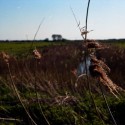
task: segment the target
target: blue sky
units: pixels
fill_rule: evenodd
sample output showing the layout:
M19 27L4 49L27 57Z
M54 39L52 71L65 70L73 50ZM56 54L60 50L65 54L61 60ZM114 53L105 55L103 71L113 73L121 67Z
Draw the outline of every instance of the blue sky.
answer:
M70 5L72 7L76 16L78 21L80 22L80 26L83 27L85 26L85 20L86 8L88 0L0 0L0 40L23 40L27 39L32 40L39 25L42 19L45 18L37 35L36 39L43 39L47 38L51 39L51 35L54 34L61 34L64 38L69 39L82 39L78 28L72 13L70 9ZM88 38L93 39L100 39L121 38L125 38L125 18L124 14L125 10L125 0L91 0L89 13L88 24L88 30L95 30L89 34L88 33Z

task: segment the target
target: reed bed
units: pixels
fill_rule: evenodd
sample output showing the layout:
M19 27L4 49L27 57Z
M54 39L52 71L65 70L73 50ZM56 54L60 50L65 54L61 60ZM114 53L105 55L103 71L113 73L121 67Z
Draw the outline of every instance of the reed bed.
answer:
M39 104L39 112L40 110L40 105L44 105L55 106L55 105L62 106L69 106L73 107L80 103L86 103L82 100L89 98L87 96L88 90L85 76L78 78L77 74L73 73L76 71L80 61L83 55L82 50L85 48L80 46L83 44L81 43L76 44L72 44L48 47L41 49L35 50L36 53L31 54L30 58L24 59L17 59L4 52L1 52L0 57L0 72L1 76L0 80L1 86L1 94L3 95L1 98L1 105L3 107L2 112L6 115L1 115L1 117L6 118L8 113L8 109L4 107L4 105L9 106L19 105L21 101L29 115L31 115L30 117L34 119L37 124L39 120L36 120L33 114L34 114L32 110L28 108L32 105ZM102 64L105 68L109 64L111 72L110 75L114 82L115 80L119 83L115 85L124 88L124 70L121 70L124 62L123 59L124 59L125 51L120 49L109 46L103 50L97 50L97 55L98 59L92 57L91 61ZM89 77L91 84L91 89L92 93L101 97L101 92L98 85L97 81L90 76ZM44 123L47 124L46 120L47 121L51 121L45 110L41 109L43 114L39 115L43 118ZM108 88L104 84L104 89L106 95L110 95L112 97ZM19 122L18 117L9 114L11 119L16 118L15 122ZM84 117L84 121L81 117L79 120L83 120L81 124L87 122L88 117ZM32 120L27 121L20 117L20 123L23 119L28 125ZM116 80L116 76L118 76L119 71L121 80ZM106 60L106 65L99 60L105 58L102 60ZM11 78L7 65L9 62L9 68L11 72ZM118 61L123 63L120 64L120 68L114 67L119 65ZM16 94L13 90L13 86L17 92ZM12 85L12 79L14 83L14 86ZM21 100L17 98L17 93L19 97ZM86 112L84 112L83 115L86 116ZM109 118L103 118L104 121ZM75 84L77 80L77 88ZM46 116L43 115L45 112ZM115 57L117 53L117 58ZM73 118L73 113L71 113ZM103 114L102 112L99 114ZM111 64L114 63L114 65ZM109 68L106 69L109 70ZM99 122L99 119L97 118ZM77 116L78 118L78 113Z

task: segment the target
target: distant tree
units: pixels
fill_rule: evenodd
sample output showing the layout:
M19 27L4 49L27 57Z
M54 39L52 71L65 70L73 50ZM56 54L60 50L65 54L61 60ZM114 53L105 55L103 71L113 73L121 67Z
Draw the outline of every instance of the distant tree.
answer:
M54 33L52 36L53 41L57 40L56 39L56 35Z
M47 42L49 41L49 38L45 38L44 41Z
M62 40L62 36L59 34L53 34L52 37L53 41Z
M58 40L62 40L62 36L60 35L56 36L58 37Z

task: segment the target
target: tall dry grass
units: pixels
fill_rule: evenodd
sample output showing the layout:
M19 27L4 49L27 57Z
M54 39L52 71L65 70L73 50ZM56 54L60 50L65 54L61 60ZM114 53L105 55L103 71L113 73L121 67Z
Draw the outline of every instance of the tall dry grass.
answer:
M34 57L34 53L30 57L32 58L22 59L16 59L15 57L9 56L8 61L6 61L6 57L0 56L0 66L1 82L11 91L10 95L12 98L17 97L16 93L13 91L12 87L16 87L18 93L21 98L21 100L25 107L29 106L33 103L42 105L41 104L45 103L49 105L74 105L80 98L85 96L88 92L88 88L86 76L80 77L78 80L78 76L72 72L75 70L77 73L77 68L83 56L82 50L83 51L85 46L82 46L83 43L72 43L67 45L59 46L46 47L39 51L41 58ZM93 48L89 49L88 53L91 58L90 73L94 78L88 75L90 81L91 87L91 92L94 94L98 93L99 96L101 96L101 91L99 85L97 81L100 80L105 80L105 81L101 81L101 85L103 89L104 95L108 95L112 92L119 91L119 86L124 87L124 70L122 70L122 67L114 67L119 65L118 61L124 66L124 62L123 60L125 55L124 50L119 50L118 48L110 47L105 47L105 49L101 49ZM107 74L115 81L117 75L118 79L118 71L121 79L117 82L114 82L119 84L112 83L111 86L106 80L110 77ZM8 70L7 63L9 63L9 68L11 72L11 78ZM10 105L16 102L20 103L16 100L11 100ZM115 92L115 96L117 95L120 99L121 90L118 95ZM109 67L106 65L109 65L111 70L109 74ZM116 54L122 55L120 56L117 55L117 62L116 59ZM11 85L13 79L14 86ZM90 41L89 42L86 44L87 48ZM77 79L77 88L75 85ZM94 52L96 49L96 57ZM103 44L99 46L102 48ZM8 103L7 101L3 103ZM103 113L99 113L100 115ZM111 64L114 63L114 65Z

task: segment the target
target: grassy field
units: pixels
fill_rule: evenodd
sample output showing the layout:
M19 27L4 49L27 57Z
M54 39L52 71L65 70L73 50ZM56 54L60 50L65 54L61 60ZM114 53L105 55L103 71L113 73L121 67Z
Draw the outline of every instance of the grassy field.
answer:
M121 48L125 48L125 42L117 42L113 44Z
M22 54L25 54L31 45L31 43L1 43L0 50L8 52L10 54L10 58L8 58L8 62L0 53L0 119L0 125L27 125L34 124L34 121L38 125L93 125L103 125L103 121L105 125L110 125L114 124L105 102L97 81L97 80L89 76L90 84L92 95L91 97L86 77L82 77L78 78L75 73L78 66L84 53L82 43L71 43L67 44L42 42L44 43L34 43L33 48L37 47L39 52L43 56L39 59L36 59L30 50L30 58L23 58ZM109 75L114 82L118 85L125 89L125 81L124 77L125 71L122 69L125 69L125 51L123 48L119 48L115 46L110 46L101 50L97 50L97 54L98 58L102 58L111 69L111 73ZM116 121L120 125L125 125L125 120L124 118L125 114L125 94L121 92L119 95L119 99L112 95L108 89L102 83L102 86L110 108ZM93 102L92 97L93 97L95 103L98 108L97 111ZM18 55L20 58L17 60Z
M119 39L117 40L104 40L103 42L113 45L114 45L121 48L125 48L125 40L123 39Z
M1 42L0 45L0 51L4 51L9 53L10 54L11 54L15 56L22 56L26 54L27 52L32 50L36 48L34 47L39 48L46 47L52 45L50 46L55 45L65 44L62 42L37 42L33 41L35 42L31 41L33 42L29 41L31 42Z

